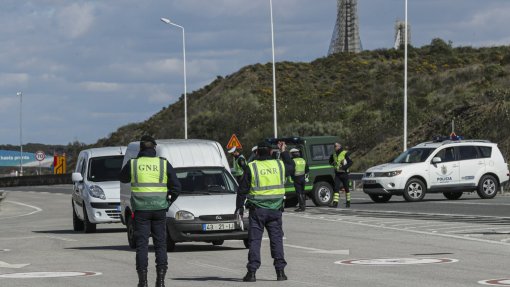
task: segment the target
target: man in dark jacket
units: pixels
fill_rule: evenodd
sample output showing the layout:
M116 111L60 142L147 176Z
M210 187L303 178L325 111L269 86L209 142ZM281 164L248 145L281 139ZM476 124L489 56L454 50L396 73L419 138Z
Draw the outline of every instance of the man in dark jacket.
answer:
M334 197L332 207L338 207L339 197L340 191L344 191L346 195L346 208L350 208L351 197L349 187L349 169L353 163L350 157L350 153L345 149L344 149L340 143L335 143L335 150L330 157L329 162L334 167L335 171L335 184Z
M249 163L247 168L241 180L237 196L236 213L242 214L244 210L244 203L247 199L246 207L250 209L249 220L249 249L247 269L247 273L243 279L246 282L255 282L256 278L255 274L261 263L260 251L262 238L265 228L267 229L270 241L271 250L271 254L274 260L274 265L278 281L287 280L284 270L287 264L284 258L282 222L282 213L284 205L285 188L284 187L286 177L294 174L294 162L286 150L286 146L284 142L279 142L278 146L281 152L282 160L276 159L271 156L272 152L272 148L266 143L259 143L257 150L257 156L255 161Z
M167 234L166 229L166 213L172 202L176 200L181 189L181 185L171 164L164 158L160 158L156 156L156 141L151 136L143 136L140 141L140 150L137 158L130 160L122 169L119 177L121 182L126 183L131 183L131 207L134 213L135 229L136 255L136 268L139 279L138 287L147 287L148 252L149 236L152 234L156 257L156 268L157 274L156 287L164 287L164 281L168 265L167 261L166 238Z

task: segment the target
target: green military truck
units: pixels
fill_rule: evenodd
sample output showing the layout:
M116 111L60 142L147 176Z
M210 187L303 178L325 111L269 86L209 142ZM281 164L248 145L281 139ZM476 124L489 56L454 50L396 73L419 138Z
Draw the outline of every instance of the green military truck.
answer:
M310 169L309 180L305 187L305 191L312 200L316 206L327 206L333 201L334 175L334 169L329 163L329 158L334 149L334 143L339 141L339 138L332 136L315 136L311 137L302 137L270 138L265 140L277 150L277 142L284 141L287 145L289 151L292 147L300 150L302 156L308 164ZM297 205L298 201L292 181L288 180L286 184L286 207L292 207Z

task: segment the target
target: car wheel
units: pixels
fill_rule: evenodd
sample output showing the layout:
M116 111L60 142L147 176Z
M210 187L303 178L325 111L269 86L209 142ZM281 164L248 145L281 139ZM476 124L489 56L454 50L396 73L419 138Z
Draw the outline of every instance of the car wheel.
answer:
M212 241L212 244L216 246L220 246L224 244L224 240L214 240L216 241Z
M286 199L284 204L285 208L289 208L297 206L298 202L298 198L297 195L288 199Z
M415 202L420 201L424 198L426 191L426 187L424 183L420 180L416 178L412 178L407 182L403 195L406 201L411 202Z
M78 217L74 208L74 204L72 203L73 221L73 230L76 231L83 231L84 227L84 222L78 218Z
M388 195L384 194L383 195L375 194L376 195L373 194L369 195L372 200L373 201L377 203L383 203L387 202L391 199L392 195Z
M134 220L132 219L130 214L127 215L126 218L127 233L128 243L130 248L134 249L136 248L135 233Z
M246 249L249 249L250 248L249 239L245 239L244 238L243 243Z
M84 232L87 233L95 233L96 231L96 224L90 222L85 208L85 206L83 211L84 213Z
M489 175L484 175L481 179L478 185L477 192L480 198L485 199L491 199L495 197L499 188L499 184L498 182L493 176Z
M455 200L459 199L462 195L464 193L460 192L443 192L443 194L447 199L451 200Z
M167 240L166 238L167 248L167 252L172 252L174 251L176 246L176 242L171 238L170 234L167 234Z
M318 206L329 206L333 199L333 189L331 185L327 182L322 181L320 182L315 183L314 188L312 194L312 199L315 205Z

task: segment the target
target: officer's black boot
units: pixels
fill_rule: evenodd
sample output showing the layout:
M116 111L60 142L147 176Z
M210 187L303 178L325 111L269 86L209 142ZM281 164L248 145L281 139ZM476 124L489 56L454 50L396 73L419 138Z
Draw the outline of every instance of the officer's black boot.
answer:
M350 208L350 201L346 201L346 206L345 204L346 208Z
M256 282L256 277L255 272L248 271L244 277L243 280L245 282Z
M167 270L167 268L165 267L158 267L157 270L156 287L165 287L165 278Z
M284 270L276 270L277 277L277 281L284 281L288 279L286 275L285 274Z
M147 270L137 270L139 280L138 287L148 287L147 278Z

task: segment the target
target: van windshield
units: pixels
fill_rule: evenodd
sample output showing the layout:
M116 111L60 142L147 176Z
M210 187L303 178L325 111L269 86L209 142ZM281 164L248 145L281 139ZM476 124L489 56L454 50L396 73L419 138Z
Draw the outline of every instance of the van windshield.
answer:
M424 162L435 149L436 148L411 148L401 154L394 160L393 159L393 163L415 163Z
M176 175L181 184L181 193L186 194L190 193L195 194L203 194L234 193L236 192L236 183L227 171L223 168L184 168L180 169L176 169Z
M119 181L119 174L122 167L123 155L117 155L115 156L111 156L99 157L91 158L89 161L88 180L94 182Z

